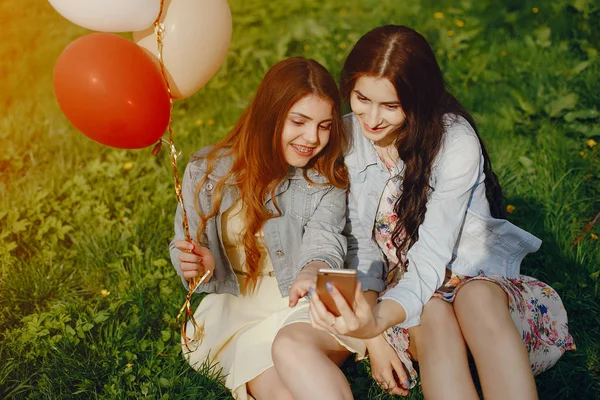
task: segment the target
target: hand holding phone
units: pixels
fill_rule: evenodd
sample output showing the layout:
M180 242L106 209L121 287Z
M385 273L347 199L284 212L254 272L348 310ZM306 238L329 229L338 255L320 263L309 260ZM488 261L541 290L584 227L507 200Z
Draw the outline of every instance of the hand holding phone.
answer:
M326 284L329 283L337 288L347 302L350 308L354 310L354 299L357 282L357 272L353 269L319 269L317 275L316 291L320 299L328 310L330 312L337 317L341 315L330 293L326 288Z

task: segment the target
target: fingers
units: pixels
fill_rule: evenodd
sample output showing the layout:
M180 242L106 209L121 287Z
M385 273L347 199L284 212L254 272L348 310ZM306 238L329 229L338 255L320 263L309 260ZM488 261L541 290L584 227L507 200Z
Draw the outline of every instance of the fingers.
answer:
M306 296L309 292L309 289L315 285L315 279L311 277L301 273L296 279L291 286L289 293L289 306L294 307L302 297Z
M359 325L359 321L354 312L349 305L346 300L335 286L331 285L331 290L330 294L336 305L340 314L344 321L348 331L352 331L358 329Z
M193 241L189 242L185 240L177 240L172 244L179 250L183 252L190 252L196 247Z
M410 381L407 374L405 369L400 359L396 358L397 359L392 360L392 366L397 378L397 380L405 389L409 389L410 387Z
M366 310L371 310L371 306L365 296L361 286L360 281L357 285L355 293L355 313L364 312L368 311Z
M175 247L179 250L183 252L192 253L202 257L212 257L212 253L208 247L198 245L195 241L178 240L173 243Z
M192 253L181 252L178 256L178 258L181 262L183 265L183 263L196 264L201 264L202 262L202 257Z
M204 274L207 269L205 265L205 258L197 254L200 252L194 250L201 248L193 242L189 242L182 240L174 242L175 247L181 251L178 257L181 263L180 264L181 274L184 279L189 280L195 278L199 275ZM214 268L214 261L212 260L212 267L209 275L212 275L212 268ZM210 276L206 278L210 279Z
M377 375L373 374L373 377L381 389L391 394L399 395L404 396L408 395L409 390L400 385L398 381L394 375L394 370L391 365L388 364L387 367L382 370L378 371Z
M325 306L321 301L316 291L312 291L310 299L310 313L311 313L316 325L331 333L337 333L332 328L336 320L335 316L328 311Z
M397 385L395 389L390 393L399 395L404 396L408 395L410 388L410 382L407 375L405 370L400 360L396 359L392 361L392 365L393 369L394 379Z
M196 255L191 253L181 252L178 257L181 262L180 267L182 274L183 278L187 280L194 278L198 275L203 271L202 258Z
M388 363L385 368L380 371L380 379L382 389L386 391L390 391L394 390L398 387L397 383L394 378L393 369Z
M181 262L180 267L182 273L182 277L188 280L195 278L199 276L203 283L211 279L214 272L214 258L208 247L199 246L193 241L178 240L174 242L174 246L182 252L178 256L178 258Z
M193 242L194 248L193 247L193 252L204 258L207 257L211 257L212 259L212 253L211 253L209 248L204 246L200 246Z
M302 297L298 288L293 284L289 292L289 307L294 307L297 305L298 301L299 298Z
M323 328L317 323L313 314L314 313L314 309L312 307L310 308L309 309L309 317L311 324L312 327L320 331L328 332L329 331Z

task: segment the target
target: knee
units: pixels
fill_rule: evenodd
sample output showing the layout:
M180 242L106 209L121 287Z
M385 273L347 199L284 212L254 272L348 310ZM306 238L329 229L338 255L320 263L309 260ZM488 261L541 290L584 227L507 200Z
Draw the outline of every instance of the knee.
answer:
M276 369L278 365L284 365L294 361L296 358L295 352L303 347L301 342L302 338L299 336L297 331L293 329L289 329L289 325L281 329L277 334L273 342L271 352Z
M423 308L420 325L409 329L410 339L410 344L409 351L413 360L417 361L420 359L429 359L433 353L436 357L445 350L453 348L464 347L464 343L452 305L438 298L432 298Z

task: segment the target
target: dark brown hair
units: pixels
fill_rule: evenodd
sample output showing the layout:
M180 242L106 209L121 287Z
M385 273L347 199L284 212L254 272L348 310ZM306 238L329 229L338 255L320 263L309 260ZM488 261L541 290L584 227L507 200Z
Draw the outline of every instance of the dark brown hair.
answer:
M341 91L344 98L348 101L358 78L365 76L388 79L395 87L401 107L406 117L404 125L397 131L395 145L405 168L401 194L394 207L398 220L392 236L398 257L407 252L418 239L418 228L424 221L428 199L433 189L429 184L434 161L440 151L446 127L443 120L444 115L449 113L464 117L476 132L479 139L484 160L486 196L490 206L491 214L495 217L505 217L502 192L486 149L478 133L472 117L448 91L433 51L423 36L414 30L404 26L389 25L376 28L362 36L351 51L346 60L341 75Z
M333 78L327 70L316 61L299 57L294 57L278 62L266 74L257 91L255 96L229 134L212 149L206 157L208 164L208 170L204 178L196 188L196 200L200 189L213 169L217 159L226 156L233 157L233 165L230 171L218 181L213 191L212 211L205 215L196 203L196 207L201 219L197 232L198 241L204 230L208 219L216 215L219 209L226 181L232 177L239 191L241 201L244 206L244 229L242 235L246 258L246 283L250 283L250 287L254 287L257 280L260 256L256 234L267 219L275 217L266 215L264 204L269 193L279 211L274 195L278 183L286 178L288 171L288 165L284 157L282 145L282 133L289 111L296 102L309 95L314 95L332 103L332 121L328 143L319 154L314 157L304 169L304 177L308 180L307 169L314 168L334 186L344 188L348 186L348 176L343 161L343 154L347 147L347 140L343 129L341 117L341 102L338 88Z

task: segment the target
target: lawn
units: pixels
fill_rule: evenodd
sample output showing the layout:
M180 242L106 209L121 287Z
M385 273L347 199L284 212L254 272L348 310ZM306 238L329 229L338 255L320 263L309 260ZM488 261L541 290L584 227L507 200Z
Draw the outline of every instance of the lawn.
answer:
M230 399L215 370L207 365L201 375L191 370L182 357L174 322L185 293L169 261L168 248L176 202L169 156L165 150L155 158L148 149L133 151L111 149L92 142L70 125L57 106L52 87L52 69L62 49L72 40L89 32L66 21L44 0L3 0L0 4L2 39L0 46L0 374L0 397L8 399L132 398L175 399ZM489 150L510 208L509 219L544 240L541 250L525 259L523 272L551 284L563 298L578 351L566 354L555 367L536 379L541 399L600 399L600 223L589 225L600 209L600 96L600 4L591 0L436 0L295 0L230 0L234 29L232 42L225 64L207 86L191 97L174 103L173 124L181 171L192 152L223 137L235 122L269 66L286 56L301 55L319 60L337 77L343 60L354 42L365 32L378 25L392 23L413 26L432 43L453 92L473 114ZM388 399L370 378L368 362L344 365L356 399ZM409 398L423 398L417 388Z

